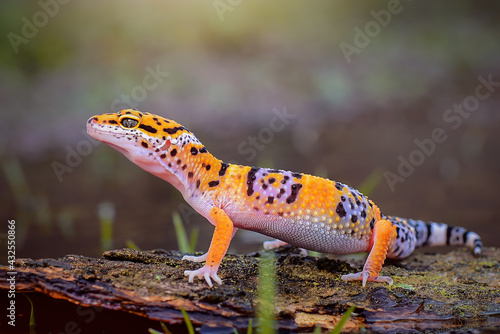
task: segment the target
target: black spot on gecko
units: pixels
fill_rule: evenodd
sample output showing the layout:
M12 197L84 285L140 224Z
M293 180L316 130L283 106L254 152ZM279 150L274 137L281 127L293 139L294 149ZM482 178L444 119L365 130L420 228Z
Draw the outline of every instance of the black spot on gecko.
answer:
M198 153L198 149L196 147L192 147L190 151L191 154L193 155L197 155Z
M196 183L196 188L198 189L199 188L201 183L199 179L198 179Z
M177 153L177 150L175 149L173 149L170 153L170 154L173 158Z
M297 197L299 192L302 187L302 184L298 183L291 185L292 190L291 195L287 197L286 201L289 205L290 204L296 201Z
M427 235L425 240L423 244L423 246L424 246L428 245L430 237L431 237L432 233L432 226L434 225L430 224L425 224L425 226L427 230Z
M283 184L287 184L285 183L289 180L289 176L285 175L283 180L280 182Z
M229 167L229 164L224 162L222 162L221 165L221 167L218 174L220 175L218 176L224 176L226 172L228 167Z
M182 160L180 159L178 159L177 162L177 164L181 164Z
M343 195L342 194L341 199L344 203L346 200L345 196Z
M253 167L249 170L249 171L247 175L247 184L248 186L247 191L247 195L250 196L254 193L253 184L256 179L256 174L259 170L261 168Z
M165 159L166 158L166 154L164 153L160 155L161 160L162 159Z
M169 134L172 135L178 132L179 131L185 130L187 129L182 126L178 127L168 128L163 128L163 132L164 131Z
M302 174L300 173L292 173L292 176L298 179L301 179L302 178Z
M342 202L338 203L336 211L336 212L339 216L340 217L344 217L346 216L346 212Z
M268 185L267 184L263 184L262 187L265 191L268 187Z
M213 181L211 181L208 183L209 187L214 187L218 185L219 185L219 181L217 180Z
M374 229L375 221L375 220L373 217L372 220L370 222L370 229Z
M143 141L142 143L141 141L141 144L144 148L148 148L148 144L147 143Z
M188 167L187 166L186 164L182 166L182 170L184 170Z
M268 181L269 183L270 184L271 184L275 182L277 180L275 178L271 177L271 179L270 177Z
M206 148L204 147L203 147L199 149L199 152L202 153L207 153L208 152Z
M335 186L337 190L342 191L342 190L344 186L343 184L339 182L335 182Z
M157 129L151 126L143 124L140 124L138 127L148 132L153 133L157 133Z
M361 204L360 200L356 197L356 199L355 200L357 205L359 206Z
M268 169L268 172L271 173L278 173L281 171L277 169Z
M362 218L365 219L367 215L366 216L366 212L367 211L363 210L360 215L361 215Z
M273 196L269 196L267 200L267 203L272 204L273 204L274 200L274 197Z
M211 168L211 165L209 164L205 167L208 172Z
M117 124L119 123L115 120L109 120L109 124Z
M349 208L354 209L354 204L351 198L348 199L350 206L351 207Z
M195 174L191 171L189 172L188 173L188 178L192 178L194 175Z
M356 223L358 219L357 215L352 215L351 218L351 222Z

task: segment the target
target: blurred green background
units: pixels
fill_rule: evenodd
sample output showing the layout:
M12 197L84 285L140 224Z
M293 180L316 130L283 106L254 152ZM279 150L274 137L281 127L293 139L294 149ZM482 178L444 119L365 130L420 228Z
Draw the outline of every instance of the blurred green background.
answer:
M54 257L71 253L99 257L103 247L124 247L130 240L142 249L177 249L171 212L179 211L188 232L199 227L202 237L196 249L207 250L213 228L187 206L173 187L139 169L109 147L93 144L85 133L85 121L94 114L109 112L128 106L176 120L194 132L213 154L226 161L318 174L358 187L368 178L375 187L369 194L385 213L461 225L481 233L486 245L499 246L500 96L500 75L500 3L489 1L342 1L131 1L3 0L0 4L0 94L1 104L0 193L1 243L5 245L8 219L16 219L18 257ZM242 252L260 249L260 237L239 231L229 251ZM431 154L423 155L414 141L430 139L435 128L442 128L446 141L436 144ZM407 177L391 186L386 178L388 172L398 174L401 158L419 162ZM106 211L113 216L111 239L102 246L100 221L106 221ZM278 114L286 114L279 131L268 131ZM449 109L465 103L471 111L460 114ZM486 80L494 83L479 89L485 99L476 98L478 84Z

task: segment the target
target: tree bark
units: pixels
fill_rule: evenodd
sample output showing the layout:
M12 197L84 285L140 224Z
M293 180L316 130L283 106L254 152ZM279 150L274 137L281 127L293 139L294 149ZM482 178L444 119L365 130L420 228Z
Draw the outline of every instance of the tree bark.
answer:
M482 257L473 257L466 249L456 249L446 254L425 254L419 252L402 261L386 263L381 274L391 276L395 285L369 282L364 289L359 282L343 282L339 276L361 269L363 258L348 261L354 266L343 261L329 258L303 257L297 249L286 247L275 252L275 309L278 328L292 330L309 330L317 326L333 328L347 308L352 305L356 307L355 312L345 327L345 331L357 331L363 326L374 331L407 328L415 329L468 328L500 325L500 249L486 248ZM181 308L185 309L195 326L246 328L250 319L254 318L258 298L260 253L245 255L226 255L218 272L224 284L209 288L205 281L197 280L191 285L182 272L199 268L201 264L181 260L183 254L173 251L140 251L123 249L105 252L100 259L74 255L69 255L59 259L18 259L15 268L16 292L36 291L60 299L87 306L98 306L117 311L125 311L170 324L177 324L183 321ZM6 280L0 280L0 289L9 291L10 285ZM8 277L9 267L0 267L1 277Z

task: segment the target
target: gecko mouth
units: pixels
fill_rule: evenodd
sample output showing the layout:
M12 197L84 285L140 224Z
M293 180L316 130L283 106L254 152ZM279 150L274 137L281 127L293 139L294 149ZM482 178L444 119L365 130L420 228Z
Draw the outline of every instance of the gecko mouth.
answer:
M124 154L129 151L128 150L112 142L107 137L111 137L118 140L125 137L127 135L122 134L118 134L115 132L108 131L103 129L96 128L93 124L88 124L87 127L87 133L92 137L106 144L123 154Z

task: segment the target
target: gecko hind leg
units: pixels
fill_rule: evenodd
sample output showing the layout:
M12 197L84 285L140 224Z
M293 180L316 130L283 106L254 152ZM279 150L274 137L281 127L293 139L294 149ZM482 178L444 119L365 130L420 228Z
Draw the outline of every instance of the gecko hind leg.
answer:
M340 278L345 281L359 280L362 281L362 286L364 287L367 281L381 282L385 282L392 286L393 280L387 276L379 276L379 273L385 260L389 248L397 237L396 227L391 222L385 219L381 219L375 223L371 242L373 246L371 248L369 255L361 272L353 274L344 275Z
M265 241L263 244L263 248L266 250L271 250L284 246L288 245L288 243L280 240L278 239L271 241ZM300 254L303 256L308 256L308 252L307 250L303 248L299 248L300 250Z

